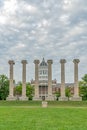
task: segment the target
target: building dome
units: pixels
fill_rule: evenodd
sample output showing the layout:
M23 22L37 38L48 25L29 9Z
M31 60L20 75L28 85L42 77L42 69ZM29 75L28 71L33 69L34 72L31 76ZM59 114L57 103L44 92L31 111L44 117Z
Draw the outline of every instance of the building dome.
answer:
M40 62L39 66L39 70L38 68L39 74L39 78L40 82L42 80L47 80L48 78L48 65L45 61L43 57L41 64Z
M48 66L47 65L47 64L44 59L44 57L41 63L40 62L40 67Z

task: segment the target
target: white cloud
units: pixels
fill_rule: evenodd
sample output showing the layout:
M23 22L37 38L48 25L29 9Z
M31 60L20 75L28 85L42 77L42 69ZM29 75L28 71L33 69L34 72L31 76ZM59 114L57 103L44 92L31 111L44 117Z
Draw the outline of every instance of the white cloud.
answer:
M68 14L64 14L62 15L61 15L59 19L60 21L61 22L65 24L69 24L70 23L69 19L69 15Z
M3 13L9 14L10 15L14 15L15 14L18 7L18 5L17 0L5 0L4 2Z
M6 24L7 22L7 18L5 16L1 15L0 16L0 24Z
M20 43L14 48L19 48L17 49L25 47L25 44L21 43Z
M39 10L38 9L35 5L27 3L27 2L23 0L17 4L19 4L19 6L18 7L20 11L20 12L24 13L22 12L26 13L24 12L29 13L35 13Z
M43 1L39 0L35 1L29 0L4 0L3 3L0 8L0 55L1 59L0 66L3 66L3 69L0 70L0 73L7 73L8 67L8 63L7 63L9 59L14 59L17 65L15 65L15 76L16 80L20 80L21 76L18 77L17 74L16 74L20 67L20 63L22 59L27 59L29 64L29 79L27 75L27 80L33 78L34 74L34 66L33 61L36 57L37 58L41 59L43 56L47 59L53 59L54 63L53 66L56 68L53 68L53 79L55 78L59 78L59 74L60 70L58 67L60 65L59 60L62 58L66 58L67 62L67 66L66 66L67 73L69 73L70 77L67 76L66 81L70 83L73 79L72 73L68 70L72 70L73 66L72 62L73 58L79 58L81 59L80 66L80 70L82 70L82 72L80 72L80 76L81 78L83 74L85 74L87 69L85 64L87 64L86 58L83 57L87 57L87 51L86 53L87 47L87 15L86 4L87 2L84 0L48 0L50 1L45 0ZM81 66L85 66L84 67L83 71L82 69Z
M25 10L30 12L31 13L35 13L37 10L38 9L34 6L25 4L27 5L25 5Z

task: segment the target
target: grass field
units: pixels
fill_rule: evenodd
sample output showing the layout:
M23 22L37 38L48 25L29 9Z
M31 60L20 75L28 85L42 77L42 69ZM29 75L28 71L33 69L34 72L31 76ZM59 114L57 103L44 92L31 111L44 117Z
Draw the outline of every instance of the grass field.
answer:
M77 102L73 101L75 102L71 101L61 101L63 102L59 101L49 101L48 103L48 107L87 107L87 101L75 101ZM21 106L34 107L41 107L41 103L43 102L39 101L0 101L0 106Z
M1 101L0 104L0 130L87 130L87 102L48 102L48 107L46 108L42 108L41 106L41 102L17 102L19 101L11 102Z

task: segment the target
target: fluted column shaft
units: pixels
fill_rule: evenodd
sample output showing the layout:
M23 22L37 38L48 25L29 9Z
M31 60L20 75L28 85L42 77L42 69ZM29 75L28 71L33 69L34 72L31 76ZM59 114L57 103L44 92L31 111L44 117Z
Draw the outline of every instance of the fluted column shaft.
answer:
M22 97L26 97L26 67L27 61L26 60L22 60L21 62L23 67L21 68L23 68L22 71Z
M12 97L13 97L13 90L14 86L13 81L13 65L15 64L13 60L9 60L8 62L10 66L10 78L9 91L9 96Z
M61 65L61 97L65 97L65 66L66 60L65 59L61 59L60 61Z
M39 83L38 72L38 68L39 60L34 60L35 68L35 97L37 97L38 99L39 95Z
M81 61L79 59L75 59L73 60L74 66L74 97L78 97L79 96L79 92L78 79L78 63Z
M51 60L49 60L47 61L48 65L48 96L52 96L52 65L53 61Z

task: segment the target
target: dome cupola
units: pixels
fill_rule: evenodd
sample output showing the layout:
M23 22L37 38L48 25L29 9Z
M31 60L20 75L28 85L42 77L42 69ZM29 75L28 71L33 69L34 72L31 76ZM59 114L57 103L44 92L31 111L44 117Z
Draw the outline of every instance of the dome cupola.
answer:
M43 67L47 66L47 64L44 59L44 57L42 61L40 64L41 67Z

